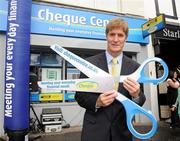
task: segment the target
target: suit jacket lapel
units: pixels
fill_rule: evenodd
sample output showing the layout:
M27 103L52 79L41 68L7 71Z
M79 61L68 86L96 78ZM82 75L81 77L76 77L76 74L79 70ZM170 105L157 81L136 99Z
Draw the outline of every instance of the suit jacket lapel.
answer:
M105 53L105 52L101 54L101 56L100 54L98 59L97 62L97 67L98 67L103 70L109 73L107 62L107 59Z
M105 52L101 54L101 56L100 54L98 59L97 62L97 67L101 68L103 70L109 73L107 62L107 59L105 53ZM123 59L122 57L123 61L122 59L121 73L119 74L123 75L128 74L128 68L129 68L131 64L128 60L126 56L123 55Z
M119 74L123 75L128 74L128 71L131 64L126 57L126 56L123 55L123 59L122 57L123 61L122 59L121 73Z

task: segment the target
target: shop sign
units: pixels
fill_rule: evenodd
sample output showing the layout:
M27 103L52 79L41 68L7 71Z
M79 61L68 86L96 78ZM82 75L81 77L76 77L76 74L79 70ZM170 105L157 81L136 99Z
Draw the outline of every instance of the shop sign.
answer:
M129 35L127 41L130 42L141 43L146 44L150 43L148 38L143 38L141 26L143 24L148 21L146 19L136 18L132 18L125 16L119 16L110 14L98 13L82 10L67 8L46 4L41 4L34 3L32 4L31 29L31 33L40 34L55 35L60 36L73 37L84 38L97 39L104 40L106 39L105 32L105 27L111 18L121 18L128 22L129 26ZM8 1L4 0L0 0L1 5L0 6L0 18L1 16L0 30L5 31L6 31L6 25Z
M180 26L170 25L166 25L166 27L162 30L156 33L155 36L157 38L166 39L177 40L178 39L179 41L180 37Z
M150 20L144 24L142 25L143 37L146 37L151 34L156 32L157 31L158 31L164 28L165 26L165 20L164 15L159 15L161 16L158 16Z

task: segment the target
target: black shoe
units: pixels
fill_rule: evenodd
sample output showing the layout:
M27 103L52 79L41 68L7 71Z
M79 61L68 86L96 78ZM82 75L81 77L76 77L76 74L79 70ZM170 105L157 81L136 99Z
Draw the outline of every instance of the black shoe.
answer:
M170 124L170 129L175 129L176 127L174 124Z

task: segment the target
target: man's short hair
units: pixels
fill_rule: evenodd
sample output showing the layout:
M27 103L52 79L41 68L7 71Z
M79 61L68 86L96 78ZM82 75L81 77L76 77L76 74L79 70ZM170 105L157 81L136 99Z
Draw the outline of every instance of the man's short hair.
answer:
M120 29L118 28L122 29L126 36L127 38L128 34L128 29L129 31L128 27L128 23L125 21L119 18L115 18L111 20L110 20L108 24L106 26L106 36L109 32L110 31L114 29Z

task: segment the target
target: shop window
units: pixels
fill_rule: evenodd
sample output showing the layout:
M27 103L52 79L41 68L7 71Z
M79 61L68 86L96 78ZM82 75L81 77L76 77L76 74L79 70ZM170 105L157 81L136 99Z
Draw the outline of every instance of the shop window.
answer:
M59 55L47 53L31 53L30 61L30 65L32 68L32 66L36 68L36 72L38 79L36 80L41 81L48 81L61 80L62 78L62 59ZM31 103L52 102L63 102L63 92L58 90L40 89L39 87L39 91L33 92L31 90L30 95L31 93L30 97Z
M41 66L46 66L51 67L55 66L53 67L58 67L62 66L62 59L59 55L53 54L42 54L41 59Z
M33 66L39 66L40 64L40 54L31 54L30 57L30 65Z
M67 63L66 67L67 65L66 70L66 79L78 79L80 74L80 71L77 69L71 64L67 62L66 65ZM66 91L64 95L65 102L74 102L75 100L74 95L75 97L75 91Z

